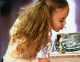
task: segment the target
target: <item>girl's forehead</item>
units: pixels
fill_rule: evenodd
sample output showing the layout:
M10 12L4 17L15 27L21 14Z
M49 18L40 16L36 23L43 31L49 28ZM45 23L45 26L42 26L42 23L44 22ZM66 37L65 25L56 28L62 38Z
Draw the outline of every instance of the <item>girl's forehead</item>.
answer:
M65 18L68 14L68 8L67 7L65 8L60 8L55 10L57 11L53 12L53 17L60 18Z

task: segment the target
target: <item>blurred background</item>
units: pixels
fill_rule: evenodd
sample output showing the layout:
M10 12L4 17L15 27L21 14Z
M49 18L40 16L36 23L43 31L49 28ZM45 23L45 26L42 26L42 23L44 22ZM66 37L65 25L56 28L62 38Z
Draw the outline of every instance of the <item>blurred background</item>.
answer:
M28 4L34 0L0 0L0 58L1 60L6 50L9 40L9 30L12 25L16 19L18 15L18 13L21 8L22 7ZM80 0L67 0L69 4L70 9L69 14L66 20L67 21L67 25L66 23L65 27L61 32L69 33L74 32L80 32L80 3L79 5L80 1Z

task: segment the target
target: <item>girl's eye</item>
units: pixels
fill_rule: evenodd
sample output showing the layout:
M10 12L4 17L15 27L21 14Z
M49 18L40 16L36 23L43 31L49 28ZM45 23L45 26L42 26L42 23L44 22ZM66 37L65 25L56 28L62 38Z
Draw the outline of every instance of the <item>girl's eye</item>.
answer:
M64 20L60 20L60 22L64 22Z
M64 18L60 20L60 22L64 22Z

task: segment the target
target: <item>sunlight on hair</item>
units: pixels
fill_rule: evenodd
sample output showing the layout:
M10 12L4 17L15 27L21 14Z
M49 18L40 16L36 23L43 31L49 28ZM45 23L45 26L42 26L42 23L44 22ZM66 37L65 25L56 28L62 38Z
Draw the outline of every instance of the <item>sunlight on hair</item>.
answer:
M75 11L76 13L75 8L76 10L75 0L67 0L69 4L69 13L67 18L66 19L66 24L63 30L62 30L59 32L70 33L77 32L76 24L75 15Z

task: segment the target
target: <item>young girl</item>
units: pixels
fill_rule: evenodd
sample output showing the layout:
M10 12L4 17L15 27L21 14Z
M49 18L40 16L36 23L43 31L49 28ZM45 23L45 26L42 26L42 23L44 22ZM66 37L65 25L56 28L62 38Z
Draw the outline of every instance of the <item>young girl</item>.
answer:
M25 11L20 14L20 15L15 22L10 30L10 40L7 51L4 57L4 62L26 62L30 61L28 62L32 61L37 62L35 59L38 52L42 49L44 49L44 48L47 44L47 43L51 41L49 37L51 36L47 35L51 32L51 29L55 29L53 30L58 31L63 28L63 27L65 23L64 19L65 19L68 14L68 10L69 10L68 4L66 0L40 0L38 1L34 4L30 4L26 9L25 7ZM45 61L47 62L47 60L42 60L43 62Z

